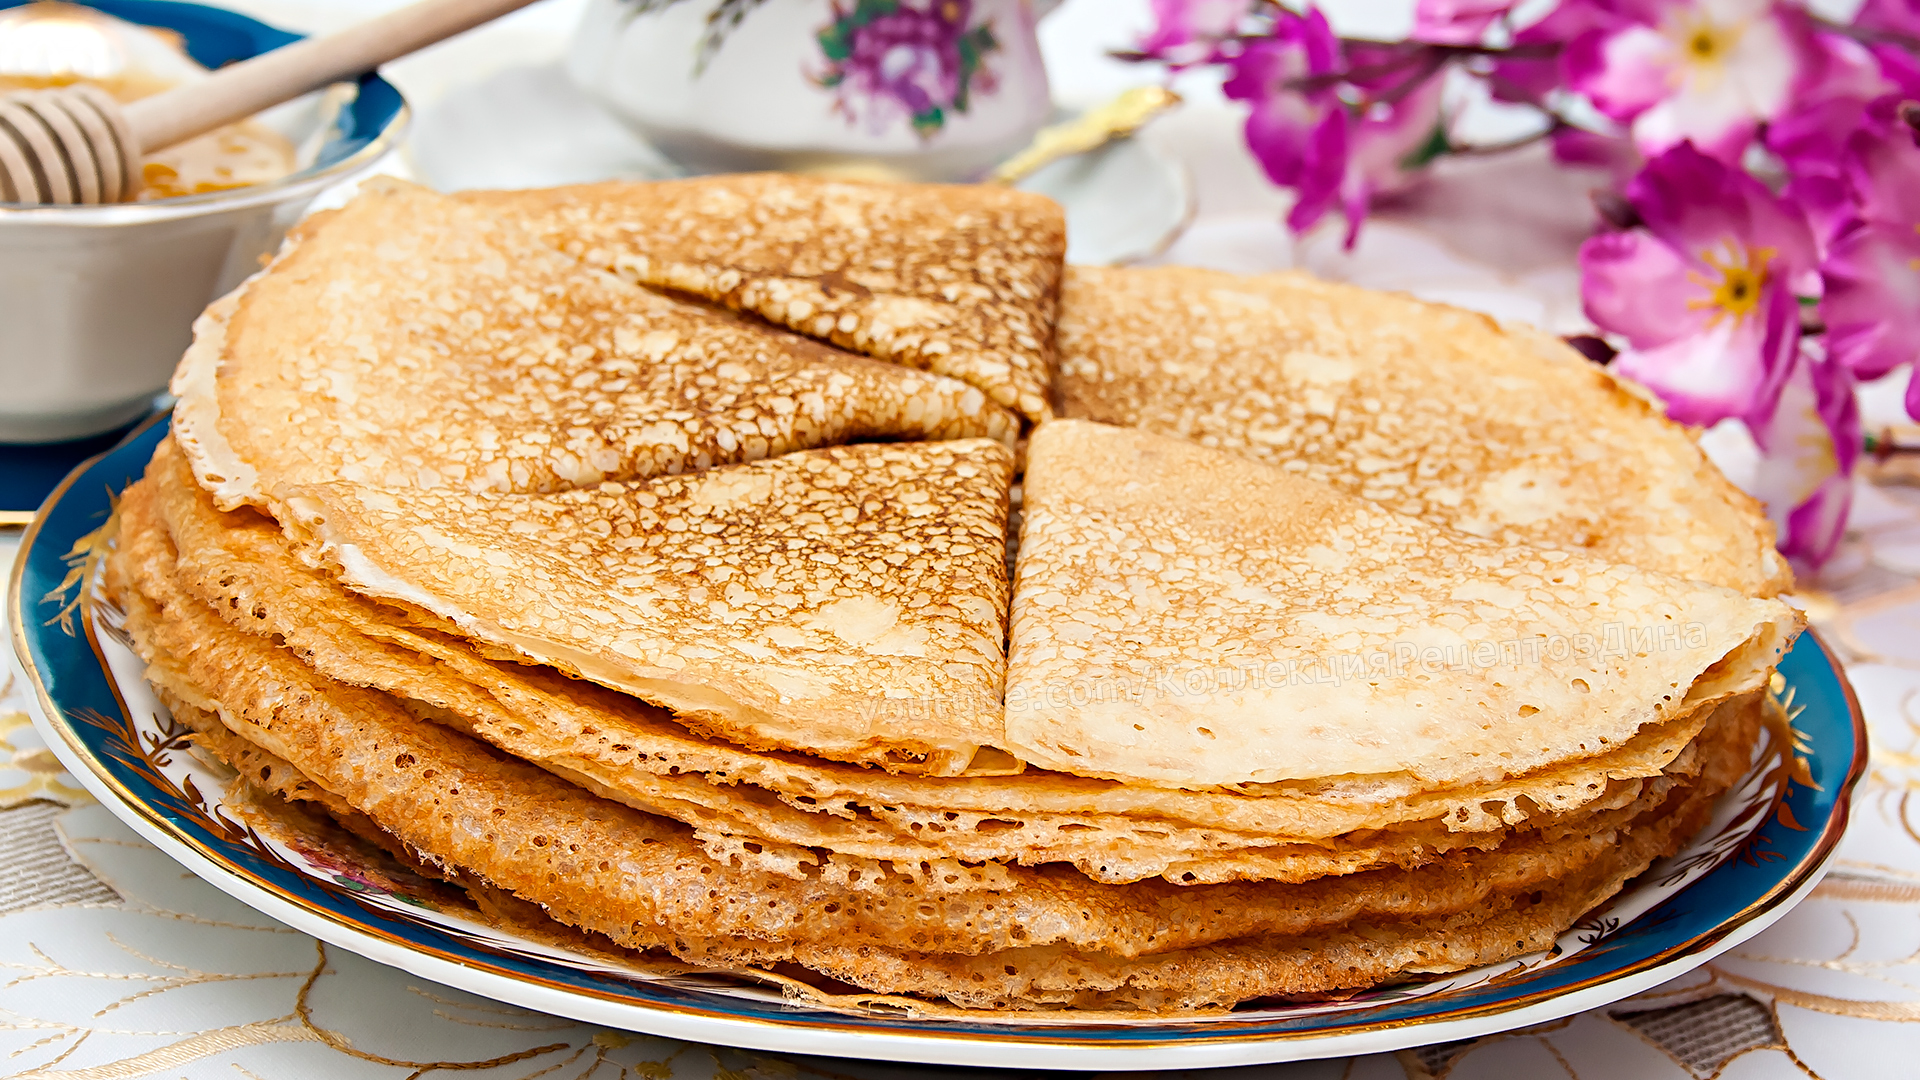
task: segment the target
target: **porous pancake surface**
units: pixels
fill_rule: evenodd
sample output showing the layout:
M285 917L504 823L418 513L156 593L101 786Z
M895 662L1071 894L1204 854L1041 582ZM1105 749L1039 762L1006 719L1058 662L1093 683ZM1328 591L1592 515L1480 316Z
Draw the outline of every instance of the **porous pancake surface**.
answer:
M1190 268L1068 268L1059 323L1057 388L1064 416L1139 427L1255 458L1414 516L1499 541L1562 549L1768 597L1791 587L1791 575L1758 504L1730 485L1680 426L1664 420L1645 392L1624 384L1549 335L1470 312L1293 274L1239 275Z
M523 218L556 247L633 281L701 296L855 351L962 379L1033 421L1048 414L1052 334L1065 241L1064 213L1049 199L1002 187L863 183L777 174L748 174L652 183L608 183L523 192L472 192L456 197L472 205Z
M415 605L479 640L673 709L681 722L754 749L775 748L941 776L964 772L997 731L1008 601L1004 546L1013 455L997 441L964 440L938 443L861 444L793 453L759 462L545 496L321 484L287 489L292 516L350 589Z
M1642 797L1646 780L1687 766L1677 760L1708 718L1688 717L1572 769L1407 800L1385 787L1366 792L1274 788L1258 795L1131 786L1035 771L1012 777L925 778L902 776L795 755L758 752L693 734L661 709L540 667L486 658L462 639L418 625L409 614L354 594L296 560L272 520L247 510L221 513L194 483L178 451L162 444L146 482L131 489L121 502L121 536L130 549L172 541L179 586L237 629L279 640L325 678L407 696L422 705L421 715L450 724L617 801L692 824L703 841L739 847L743 841L816 847L882 861L1066 862L1098 882L1123 883L1157 875L1185 884L1247 879L1300 881L1384 865L1412 867L1452 849L1497 847L1522 829L1573 831Z
M272 267L208 309L175 379L177 436L220 505L277 507L275 492L290 485L334 480L467 491L545 492L615 480L665 475L841 442L984 437L1012 441L1019 421L964 382L832 349L798 336L628 284L553 250L515 219L395 181L379 181L346 207L303 222Z
M1029 444L1006 699L1007 747L1024 760L1055 770L1173 784L1212 785L1337 777L1408 776L1434 790L1510 776L1598 754L1642 730L1738 693L1757 691L1804 621L1788 604L1557 551L1497 545L1419 521L1246 458L1151 433L1074 420L1042 424Z

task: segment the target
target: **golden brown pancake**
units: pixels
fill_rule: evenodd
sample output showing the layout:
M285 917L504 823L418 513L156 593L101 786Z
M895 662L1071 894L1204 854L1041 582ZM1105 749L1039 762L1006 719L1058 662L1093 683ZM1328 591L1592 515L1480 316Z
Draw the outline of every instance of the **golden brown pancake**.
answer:
M1044 197L992 185L878 184L761 173L648 183L615 182L533 191L463 193L455 198L491 213L516 217L560 249L633 282L691 293L866 355L962 379L1032 421L1047 416L1054 314L1065 247L1065 220L1059 207Z
M1260 997L1324 993L1500 960L1540 947L1697 829L1749 759L1770 668L1801 622L1763 594L1785 583L1760 527L1680 434L1618 385L1531 337L1448 311L1276 279L1076 270L1063 400L1219 448L1049 416L1049 364L1064 242L1057 206L997 189L855 184L761 176L445 197L391 182L304 226L274 265L209 312L180 371L177 433L123 498L104 583L161 699L198 735L196 753L231 764L242 818L346 831L470 895L478 911L535 940L667 970L743 967L830 1007L901 993L945 1009L1202 1010ZM1596 415L1593 439L1508 415L1533 395ZM1032 425L1021 540L1009 543L1016 437ZM1608 514L1633 502L1665 532L1616 528Z
M130 488L120 503L121 543L137 555L172 541L180 586L238 629L280 640L325 678L405 695L418 716L449 724L617 801L692 824L705 843L723 835L898 861L944 859L1067 862L1097 881L1121 883L1157 875L1185 884L1237 880L1302 880L1385 865L1416 866L1452 849L1496 847L1524 828L1563 835L1641 798L1647 779L1691 768L1684 749L1709 718L1692 717L1567 772L1398 802L1382 787L1342 806L1310 790L1275 790L1259 796L1146 789L1033 771L1019 777L950 779L902 777L791 755L761 753L697 736L644 702L539 668L482 657L460 638L415 625L406 613L355 595L295 560L273 522L248 510L223 515L194 483L177 451L163 443L147 481ZM1289 837L1284 830L1306 821L1318 834ZM1332 837L1343 829L1366 828L1366 838Z
M176 586L164 544L116 554L107 583L126 607L127 627L158 685L297 770L428 860L506 889L568 923L634 948L665 948L692 962L723 965L793 961L869 987L933 994L964 1004L1124 1003L1156 1008L1191 1007L1261 995L1363 985L1398 970L1447 970L1536 947L1685 836L1744 763L1753 718L1716 728L1696 779L1676 781L1633 820L1553 845L1463 856L1420 871L1380 871L1292 886L1249 884L1183 888L1162 882L1102 887L1069 871L887 866L825 855L817 872L796 880L710 858L684 827L610 803L439 725L418 723L396 698L323 680L266 637L235 631ZM1020 1001L1002 1001L1009 985L1022 985Z
M1028 448L1007 687L1006 747L1026 762L1059 771L1194 786L1337 778L1407 780L1428 791L1513 776L1603 753L1643 729L1759 688L1805 620L1785 603L1558 551L1504 546L1441 528L1249 459L1140 430L1060 419L1036 429Z
M1616 379L1551 336L1474 313L1290 273L1246 276L1188 268L1123 269L1071 267L1062 292L1057 387L1063 415L1145 429L1248 456L1382 504L1392 510L1493 540L1561 549L1770 597L1791 587L1791 575L1759 505L1733 487L1645 391Z
M1738 771L1739 759L1731 750L1716 756L1718 775L1644 818L1638 831L1605 834L1620 844L1585 871L1546 890L1491 895L1480 909L1449 915L1383 920L1354 931L1263 937L1136 957L1053 947L1007 949L978 956L913 952L890 947L802 942L771 946L747 937L707 938L677 943L682 954L721 968L763 962L781 973L742 971L787 984L806 998L859 1011L864 999L838 988L828 994L809 993L809 970L793 968L796 961L833 980L883 988L887 995L918 994L991 1011L1071 1006L1081 1013L1192 1012L1259 996L1309 994L1413 972L1439 972L1507 959L1519 951L1550 947L1558 930L1619 888L1659 850L1703 825L1712 807L1709 795ZM540 906L498 889L464 868L447 865L440 872L462 884L482 910L508 931L579 952L606 952L620 949L605 933L585 933L549 920ZM916 1010L914 1001L895 996L887 1005ZM388 846L413 856L396 840Z
M1019 421L965 383L828 348L806 339L625 283L550 249L512 219L398 181L373 182L348 207L303 222L270 268L209 309L174 380L176 434L203 482L226 509L245 503L277 511L277 491L291 485L335 480L459 491L540 492L670 474L842 442L987 437L1011 442Z
M289 487L284 492L294 522L349 589L429 611L478 641L672 709L680 722L755 750L775 748L941 776L966 772L997 723L1003 673L1007 586L1004 547L1012 454L996 441L965 440L939 443L864 444L798 452L758 462L541 496L334 484Z

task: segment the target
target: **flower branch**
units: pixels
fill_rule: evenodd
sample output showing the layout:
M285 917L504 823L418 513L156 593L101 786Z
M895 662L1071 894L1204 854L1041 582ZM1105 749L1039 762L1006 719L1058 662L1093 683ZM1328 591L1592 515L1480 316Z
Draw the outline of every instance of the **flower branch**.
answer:
M1675 419L1697 426L1743 423L1763 452L1760 486L1785 552L1804 568L1816 568L1835 550L1845 523L1852 471L1863 447L1854 387L1920 361L1920 0L1866 0L1848 24L1817 17L1796 0L1562 0L1521 18L1514 0L1417 0L1413 32L1398 42L1339 37L1314 6L1297 11L1267 0L1151 0L1157 24L1128 58L1179 70L1209 66L1223 71L1226 96L1246 108L1245 143L1270 180L1297 195L1286 224L1301 233L1338 211L1353 245L1374 199L1413 182L1440 156L1500 154L1546 140L1561 164L1603 168L1617 179L1594 195L1595 233L1581 249L1582 296L1596 332L1572 341L1582 353L1655 392ZM1446 87L1465 76L1496 101L1536 111L1538 132L1478 146L1453 131L1458 108ZM1909 379L1907 410L1920 419L1920 381Z

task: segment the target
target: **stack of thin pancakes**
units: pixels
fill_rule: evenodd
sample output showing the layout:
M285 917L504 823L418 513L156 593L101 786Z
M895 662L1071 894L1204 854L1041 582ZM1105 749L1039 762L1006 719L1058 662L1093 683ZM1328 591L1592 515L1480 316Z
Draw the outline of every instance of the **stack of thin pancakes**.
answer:
M300 227L273 266L209 310L177 375L175 432L124 499L107 585L162 697L251 792L308 803L475 891L619 947L981 1009L1192 1010L1349 989L1533 952L1694 833L1751 757L1770 671L1799 629L1766 523L1644 399L1562 348L1446 309L1293 279L1065 268L1058 208L1014 191L749 177L446 197L390 183Z

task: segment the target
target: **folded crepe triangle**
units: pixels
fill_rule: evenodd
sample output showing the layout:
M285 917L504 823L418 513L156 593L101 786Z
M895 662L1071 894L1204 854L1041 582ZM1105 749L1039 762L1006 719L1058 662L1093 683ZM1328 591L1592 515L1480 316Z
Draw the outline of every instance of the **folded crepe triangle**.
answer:
M1197 787L1325 778L1406 781L1437 791L1595 756L1654 726L1758 689L1804 622L1791 606L1718 587L1562 552L1498 544L1441 528L1235 455L1144 432L1058 419L1039 427L1030 442L1016 572L1003 746L1028 763L1071 773Z
M346 206L302 224L272 268L208 310L174 380L176 438L223 510L249 504L279 512L279 490L337 478L378 486L538 492L681 472L845 441L1015 437L1019 421L966 383L845 352L733 315L636 287L554 250L513 219L401 182L382 178Z
M864 183L763 173L650 183L608 183L523 192L470 192L455 197L493 213L517 216L558 248L639 284L680 290L870 356L951 376L977 386L997 403L1035 421L1049 414L1053 327L1065 249L1065 219L1059 206L1044 197L994 186Z
M545 495L317 484L292 491L287 534L353 591L429 611L469 638L661 705L695 730L758 750L789 750L903 772L948 775L1018 771L1016 761L980 748L998 735L1007 603L1005 540L1013 456L997 441L961 440L935 443L864 444L799 452L745 465Z

